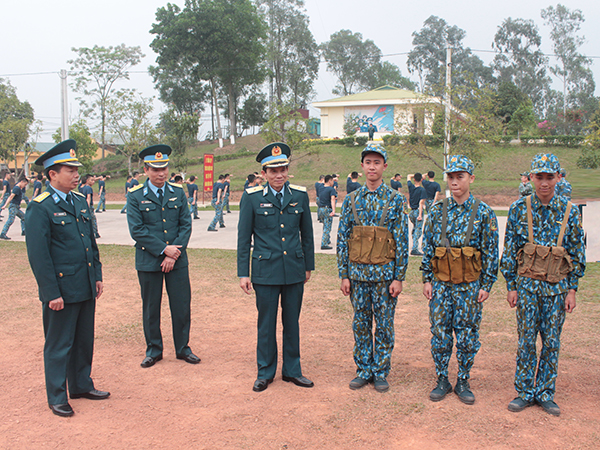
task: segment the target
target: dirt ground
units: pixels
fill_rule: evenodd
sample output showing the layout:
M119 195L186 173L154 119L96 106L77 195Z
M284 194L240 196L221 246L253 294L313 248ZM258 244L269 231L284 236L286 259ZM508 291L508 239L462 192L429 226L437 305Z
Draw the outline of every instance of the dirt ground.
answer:
M436 380L429 350L428 308L420 292L417 258L412 258L404 293L399 297L396 315L396 347L393 354L390 391L381 395L370 386L355 392L347 388L355 369L352 357L351 307L339 291L334 255L317 255L317 269L307 285L301 319L302 372L316 383L313 389L304 389L282 381L279 374L266 391L256 394L251 388L255 378L256 311L253 298L240 291L235 274L235 252L214 250L190 250L192 289L192 326L190 346L203 362L195 366L175 359L166 295L163 310L164 360L145 370L139 366L144 356L139 288L133 262L133 250L127 247L101 246L106 291L97 304L93 376L97 388L111 391L111 398L104 401L70 400L76 414L70 418L54 417L46 403L42 352L43 342L40 304L23 243L0 243L0 391L0 449L380 449L598 449L600 440L600 336L600 301L597 291L600 272L597 264L581 288L576 312L569 316L564 329L556 400L563 410L560 418L550 416L535 406L515 415L505 408L515 395L512 384L516 346L515 312L507 307L502 282L497 283L485 307L481 335L482 347L476 359L471 385L478 401L472 406L463 405L453 394L438 404L427 400ZM454 359L450 367L451 381L455 382L456 364Z

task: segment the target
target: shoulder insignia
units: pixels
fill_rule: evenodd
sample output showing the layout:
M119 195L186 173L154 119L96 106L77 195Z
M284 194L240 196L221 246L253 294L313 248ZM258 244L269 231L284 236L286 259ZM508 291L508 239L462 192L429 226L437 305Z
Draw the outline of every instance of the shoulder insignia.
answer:
M50 193L47 191L39 195L34 198L34 201L39 203L41 202L50 196Z
M142 188L143 188L144 185L142 184L140 184L136 186L132 188L131 188L129 192L133 192Z
M71 191L72 193L77 195L81 197L84 197L85 199L85 196L79 192L75 191Z
M290 184L289 186L290 188L298 191L307 192L307 191L306 187L297 185Z
M253 194L251 193L259 192L263 190L263 187L261 186L252 186L254 187L250 187L245 190L248 194Z
M173 182L168 182L169 185L183 189L183 185L182 184L178 184Z

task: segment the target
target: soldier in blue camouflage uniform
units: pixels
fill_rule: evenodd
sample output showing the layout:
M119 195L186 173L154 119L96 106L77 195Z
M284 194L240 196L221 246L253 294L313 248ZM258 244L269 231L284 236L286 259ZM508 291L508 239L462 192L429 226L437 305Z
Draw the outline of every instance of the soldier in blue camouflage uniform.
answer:
M450 246L456 248L466 246L473 247L481 252L481 274L476 281L455 284L441 281L433 274L431 261L435 254L435 248L445 246L442 242L442 225L443 203L439 202L433 205L425 226L423 242L423 256L421 268L423 273L424 295L429 300L431 331L431 351L438 378L437 385L430 394L431 401L439 401L452 391L452 386L448 380L448 365L451 357L453 344L453 332L456 336L456 352L458 363L458 374L455 392L464 404L473 404L475 399L468 382L476 353L480 349L479 334L483 303L488 297L494 283L497 279L498 263L498 242L497 219L492 209L482 201L478 205L470 241L465 243L468 226L476 200L470 192L470 184L474 181L473 164L465 155L450 156L448 167L445 172L448 177L448 186L453 195L448 200L446 235Z
M385 206L389 203L389 208L384 225L392 234L396 244L395 259L388 263L379 265L351 262L349 258L349 242L355 223L351 205L350 196L346 196L342 206L337 238L337 258L342 294L350 296L354 310L353 329L355 341L354 358L357 368L357 377L350 382L350 389L360 389L373 380L375 389L381 393L390 389L387 379L391 366L391 355L394 344L394 319L397 297L401 292L408 261L408 220L405 212L406 201L403 195L396 195L392 198L393 190L383 183L383 172L387 166L387 153L381 146L370 145L362 151L362 164L366 178L365 184L356 191L355 203L360 225L367 226L378 226ZM374 334L372 330L373 317L377 326Z
M508 406L509 411L519 412L536 402L547 412L554 415L560 415L560 409L554 401L561 333L566 312L572 312L576 305L576 294L579 279L584 275L585 267L584 235L578 208L571 208L562 245L571 258L573 269L566 278L556 283L519 276L517 270L517 253L528 241L528 225L526 199L522 198L512 204L508 215L501 269L507 283L507 301L511 307L517 307L518 350L514 385L518 395ZM567 199L555 194L560 166L557 157L551 154L540 154L533 157L531 173L536 190L531 199L534 243L546 246L555 246L567 208ZM542 346L538 365L536 347L537 333L541 334Z
M571 200L572 194L572 188L571 183L566 180L566 171L563 167L560 170L560 179L556 185L556 194L562 196L568 200Z
M333 219L335 212L337 197L337 192L333 185L334 175L326 175L324 186L320 191L320 196L318 200L318 218L323 224L323 231L321 243L321 250L328 250L332 249L330 236L332 227Z
M528 172L523 172L525 173L521 173L521 182L519 186L519 191L520 197L525 197L532 194L533 192L533 187L530 182L530 176Z

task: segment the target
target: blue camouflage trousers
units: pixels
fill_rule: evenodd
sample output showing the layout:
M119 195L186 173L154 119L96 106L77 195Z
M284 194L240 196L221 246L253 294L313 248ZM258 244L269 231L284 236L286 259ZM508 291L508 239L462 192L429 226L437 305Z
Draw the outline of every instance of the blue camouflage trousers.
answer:
M15 216L19 217L21 223L21 227L22 233L25 233L25 215L17 205L10 203L9 206L9 215L6 223L5 223L1 233L2 235L6 236L6 234L14 222L15 220Z
M514 385L519 396L526 401L531 401L535 399L541 402L554 399L560 344L560 337L565 318L565 300L567 293L551 296L540 295L519 289L516 314L518 334L518 346L516 362L516 369ZM536 342L539 331L541 337L542 347L539 358L539 365L537 359Z
M430 311L429 315L432 335L431 342L431 352L435 366L437 376L443 376L448 377L448 365L452 354L453 342L453 332L456 336L456 353L458 364L458 378L468 379L476 355L480 347L479 336L479 330L482 314L482 304L477 301L480 288L479 280L468 284L468 290L459 290L457 286L449 283L443 283L433 279L432 284L432 298L429 304Z
M2 200L0 202L0 208L5 205L10 195L10 192L7 192L7 193L3 195Z
M223 213L223 201L220 201L218 204L216 203L217 199L213 198L211 202L211 206L215 209L215 215L208 228L212 229L216 229L217 222L222 226L224 226Z
M230 208L229 201L230 195L229 190L228 190L224 197L223 202L223 210L229 213L230 212Z
M104 211L106 211L106 199L105 201L106 196L104 190L100 195L97 207L95 211L97 212L101 210Z
M419 251L419 240L422 235L423 224L424 220L417 220L419 213L419 209L412 209L409 214L409 219L413 225L412 238L412 251Z
M332 228L333 218L330 214L331 214L332 210L331 208L323 208L319 207L319 214L322 219L323 227L323 231L321 243L321 246L330 246L331 242L330 236Z
M193 217L197 219L198 218L198 210L197 203L194 203L194 199L191 197L187 199L190 206L190 212Z
M357 376L366 380L373 378L387 378L391 368L391 355L393 350L395 337L394 326L394 317L397 298L389 296L389 287L392 281L367 282L351 280L350 300L354 309L353 328L355 342L354 349L354 360L357 367ZM373 318L376 328L373 340Z

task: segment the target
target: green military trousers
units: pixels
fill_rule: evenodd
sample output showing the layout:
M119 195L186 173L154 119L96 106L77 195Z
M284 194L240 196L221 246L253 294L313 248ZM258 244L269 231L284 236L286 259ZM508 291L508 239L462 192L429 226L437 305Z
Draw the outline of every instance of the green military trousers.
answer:
M176 354L184 356L190 354L191 350L189 346L191 289L190 285L188 267L186 266L167 273L159 272L148 272L138 271L138 275L143 303L143 326L145 338L147 345L146 356L154 358L162 354L163 350L162 334L160 329L161 315L161 306L163 286L163 277L165 282L171 313L173 336Z
M277 367L277 342L276 333L279 298L281 297L282 320L283 330L283 358L282 375L289 377L298 377L302 376L300 361L299 334L299 316L301 311L304 282L287 285L262 285L253 283L253 287L256 293L256 302L258 314L257 358L258 374L257 378L270 380L274 378Z
M78 394L88 392L95 388L91 377L91 369L93 356L95 309L95 299L74 303L65 303L63 310L55 311L50 309L48 303L43 303L43 321L45 338L44 357L46 388L49 405L66 404L68 400L66 390L68 381L68 389L71 394Z

